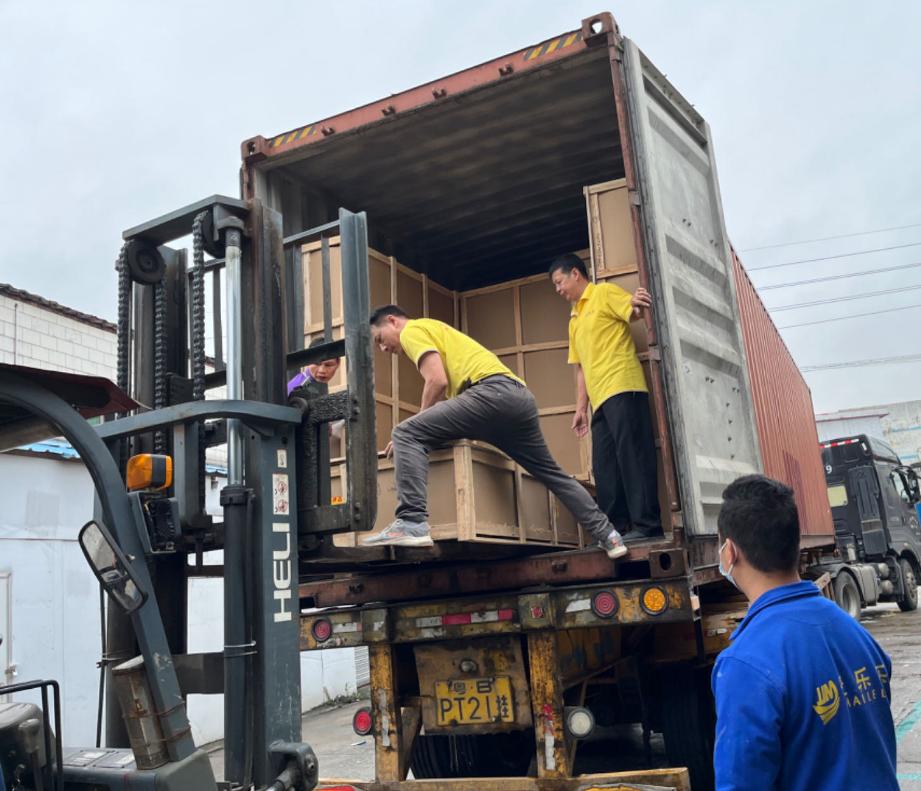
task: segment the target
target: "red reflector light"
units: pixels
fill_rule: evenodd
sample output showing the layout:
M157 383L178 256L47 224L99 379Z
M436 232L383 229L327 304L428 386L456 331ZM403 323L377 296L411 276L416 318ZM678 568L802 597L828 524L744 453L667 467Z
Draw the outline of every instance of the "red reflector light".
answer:
M324 618L322 618L315 621L312 627L312 633L315 639L319 643L324 642L330 638L332 634L332 625L330 621Z
M610 618L617 612L618 604L616 597L611 591L602 591L595 594L591 602L591 608L595 615L602 618Z
M457 625L472 624L472 617L471 613L458 613L456 614L449 614L442 616L442 624L447 626L450 625Z
M356 711L353 717L352 726L355 733L361 736L366 736L371 733L373 726L373 720L371 711L368 707L363 707Z
M508 609L500 609L498 612L498 621L510 621L514 619L515 610L510 608Z

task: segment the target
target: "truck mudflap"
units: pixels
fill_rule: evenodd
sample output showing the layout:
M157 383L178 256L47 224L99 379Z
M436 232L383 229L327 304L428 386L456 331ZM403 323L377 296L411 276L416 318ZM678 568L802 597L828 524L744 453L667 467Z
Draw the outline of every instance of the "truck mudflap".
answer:
M543 779L524 777L503 777L497 778L413 780L389 782L334 780L321 781L317 787L318 791L691 791L691 786L687 769L673 768L586 775L564 779Z

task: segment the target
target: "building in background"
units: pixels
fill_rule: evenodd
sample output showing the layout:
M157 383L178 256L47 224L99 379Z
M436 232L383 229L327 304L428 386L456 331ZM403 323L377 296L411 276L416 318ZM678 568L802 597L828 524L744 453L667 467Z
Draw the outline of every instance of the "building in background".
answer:
M101 642L99 587L76 541L80 527L93 515L94 486L75 449L59 438L0 454L0 636L0 684L37 678L57 679L61 684L63 727L69 745L95 745ZM0 283L0 362L115 379L116 359L116 328L113 323ZM301 653L303 711L357 691L356 653L353 648ZM217 577L189 579L189 652L223 651L223 581ZM223 731L223 696L190 695L187 708L197 744L221 739ZM226 479L220 450L207 456L206 510L220 516L219 496ZM221 553L210 553L206 562L221 564Z
M836 412L817 414L816 419L818 437L820 442L825 442L832 439L860 434L883 438L883 430L882 419L887 413L883 410L872 408L845 410Z
M921 461L921 400L915 400L816 415L816 421L820 441L859 434L867 434L882 439L895 450L904 464L917 466Z

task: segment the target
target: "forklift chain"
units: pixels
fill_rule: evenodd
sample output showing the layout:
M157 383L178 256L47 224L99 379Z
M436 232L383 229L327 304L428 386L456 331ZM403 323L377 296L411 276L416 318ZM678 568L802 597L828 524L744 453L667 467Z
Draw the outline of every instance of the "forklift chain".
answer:
M123 244L116 262L116 268L118 276L117 335L117 386L127 393L129 384L129 361L130 313L131 279L128 272L127 255L127 243ZM123 475L127 464L128 454L128 439L118 440L118 458L119 468Z
M205 304L203 224L208 212L204 211L196 216L193 223L193 252L191 290L191 334L190 342L193 388L193 400L203 400L205 396ZM204 422L198 422L198 465L203 474L206 461L206 439ZM204 505L202 500L200 507Z
M154 287L154 408L159 409L167 406L167 390L166 297L166 286L162 279ZM154 434L154 452L160 454L166 453L166 435L164 429L159 429Z
M201 212L195 218L193 225L193 254L191 292L191 336L193 400L203 400L205 396L205 306L204 279L204 248L202 226L208 212Z
M122 247L116 262L116 268L118 279L117 356L117 385L126 393L128 388L129 346L129 316L131 284L127 266L127 243Z

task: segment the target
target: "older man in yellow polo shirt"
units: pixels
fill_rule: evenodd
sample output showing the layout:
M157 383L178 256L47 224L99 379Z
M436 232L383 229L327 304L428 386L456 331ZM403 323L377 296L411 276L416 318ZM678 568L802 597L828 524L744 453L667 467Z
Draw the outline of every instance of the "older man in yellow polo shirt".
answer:
M630 330L630 322L640 318L651 305L650 293L640 287L633 295L616 285L609 283L594 284L589 280L583 261L573 253L554 259L549 272L556 291L572 305L569 329L569 363L576 366L577 392L577 409L572 428L580 438L589 432L588 405L592 407L592 460L599 504L618 531L624 533L626 542L659 537L663 535L657 493L656 455L649 408L648 390Z
M455 328L434 319L410 319L399 306L390 305L376 309L370 319L373 340L384 353L405 353L418 368L424 380L420 412L393 428L391 446L394 458L398 506L395 520L386 529L363 540L364 545L432 546L427 506L428 452L457 438L486 441L501 450L552 491L594 537L612 559L628 552L620 536L586 490L559 467L550 454L540 428L535 399L522 380L510 371L494 354Z

